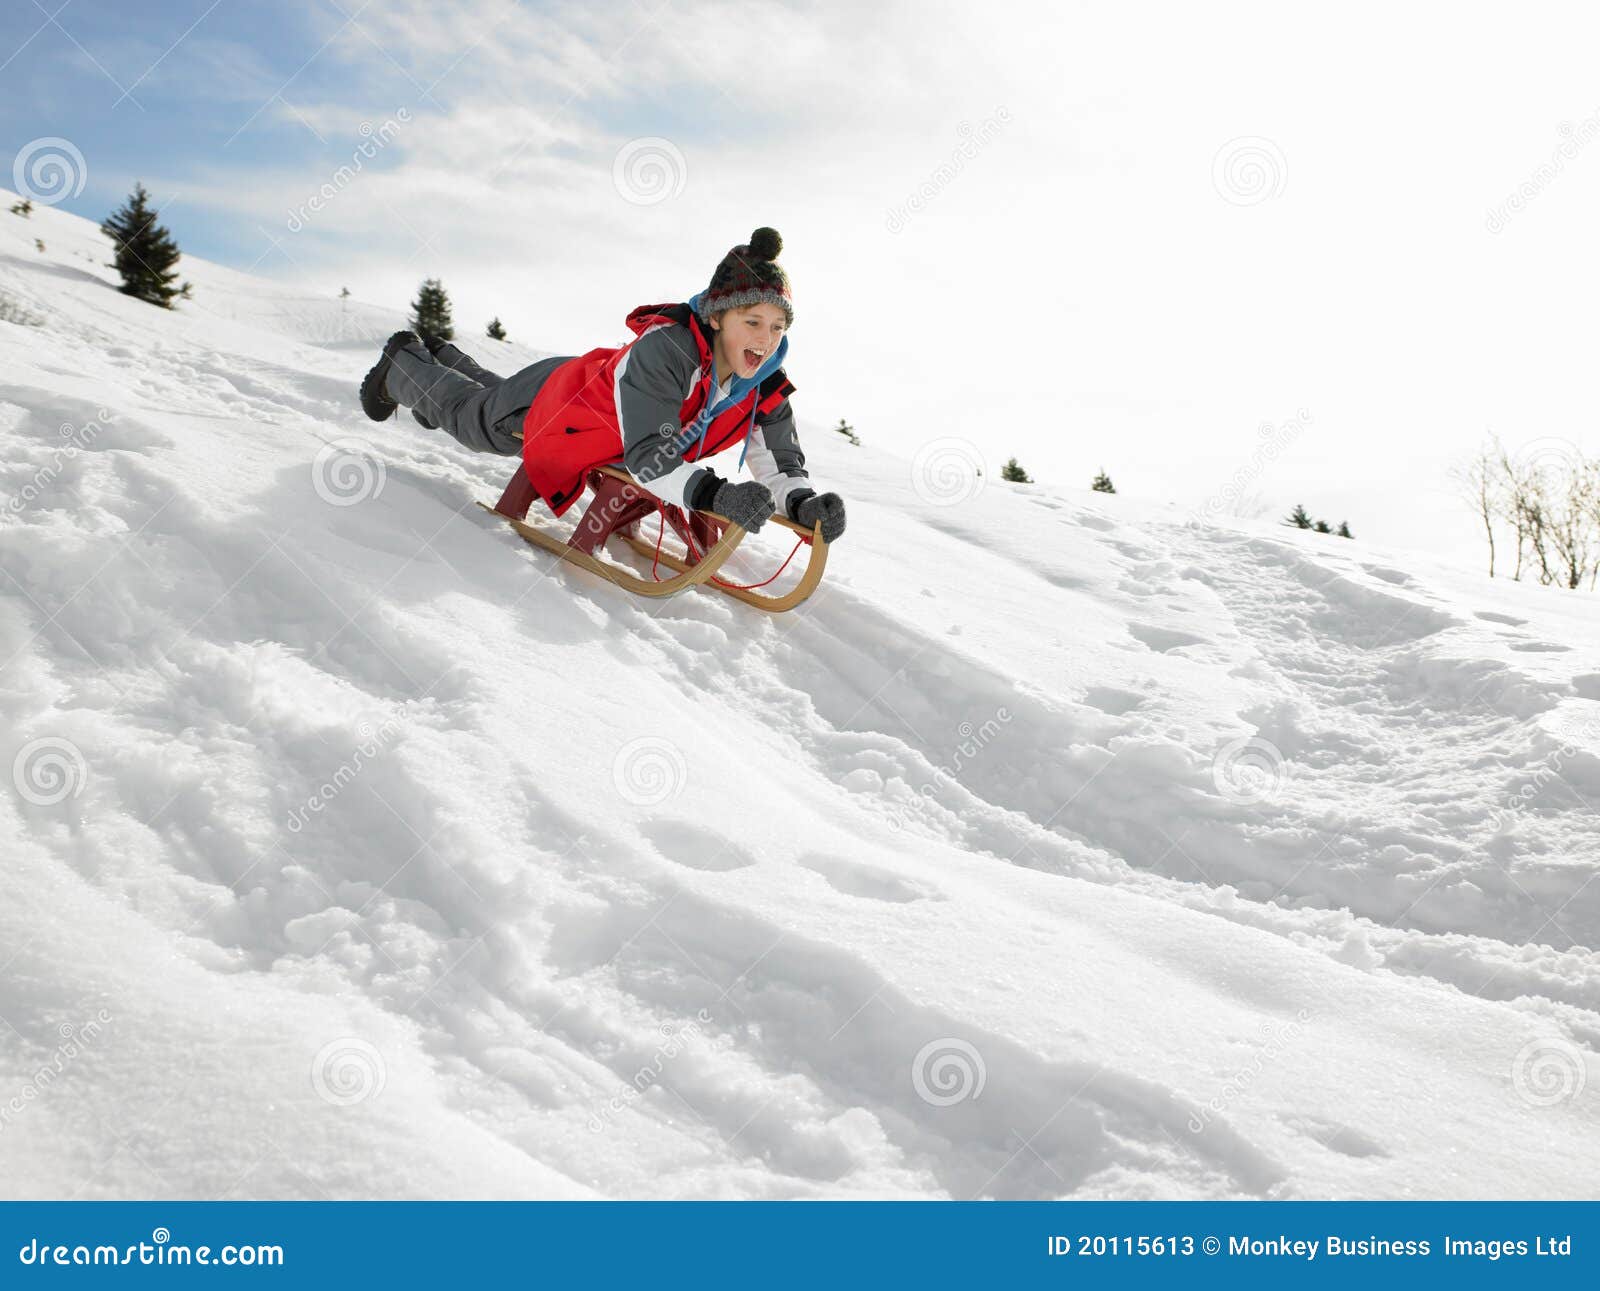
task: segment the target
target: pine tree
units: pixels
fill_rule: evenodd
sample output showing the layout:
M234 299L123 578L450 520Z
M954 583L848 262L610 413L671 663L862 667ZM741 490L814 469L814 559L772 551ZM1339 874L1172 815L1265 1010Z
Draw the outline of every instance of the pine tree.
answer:
M1010 482L1025 483L1033 483L1032 479L1020 465L1017 458L1013 456L1003 466L1001 474L1002 479Z
M1350 529L1346 521L1342 521L1337 531L1337 535L1346 538L1353 538L1353 534Z
M1330 534L1333 532L1330 525L1324 520L1319 519L1314 523L1313 528L1315 532L1323 534Z
M156 222L159 212L150 207L148 193L140 182L127 202L102 223L101 231L115 243L114 264L123 281L122 292L170 310L174 298L191 296L192 285L186 282L180 288L173 286L179 276L174 268L181 254L169 232Z
M454 332L448 296L440 281L435 278L428 278L422 283L416 300L413 305L413 313L410 321L412 329L422 335L438 337L442 340L453 340Z
M44 253L46 250L46 245L42 239L37 239L36 237L35 242L36 250L40 253Z
M852 445L859 447L861 442L859 438L855 433L853 427L848 424L845 420L841 418L839 424L834 428L835 432L845 436Z
M496 316L490 322L487 327L487 335L489 338L503 341L507 339L507 334L500 320Z
M1302 529L1310 529L1314 524L1302 504L1297 504L1293 512L1282 523Z
M31 216L32 207L32 203L30 199L23 199L9 207L10 213L27 218Z
M1110 478L1102 469L1097 475L1091 485L1092 491L1114 494L1116 490Z
M347 286L342 286L339 295L341 300L347 299L351 296L351 292Z

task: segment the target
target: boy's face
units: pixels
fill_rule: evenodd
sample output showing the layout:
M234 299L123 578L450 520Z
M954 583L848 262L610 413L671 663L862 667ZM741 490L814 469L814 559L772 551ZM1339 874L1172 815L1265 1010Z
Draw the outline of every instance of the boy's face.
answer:
M751 377L778 345L786 327L786 315L782 309L772 304L763 303L726 311L711 324L715 332L714 352L720 359L723 368L741 376Z

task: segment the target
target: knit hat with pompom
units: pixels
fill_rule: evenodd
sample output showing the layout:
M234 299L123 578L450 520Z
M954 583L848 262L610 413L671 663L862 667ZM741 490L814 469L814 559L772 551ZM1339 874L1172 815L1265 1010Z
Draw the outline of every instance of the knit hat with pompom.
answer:
M753 232L748 243L731 249L719 264L706 291L700 297L698 311L701 318L708 323L713 315L731 308L745 308L762 302L784 309L787 325L793 325L793 308L790 282L785 272L775 261L783 246L780 234L770 227L760 227Z

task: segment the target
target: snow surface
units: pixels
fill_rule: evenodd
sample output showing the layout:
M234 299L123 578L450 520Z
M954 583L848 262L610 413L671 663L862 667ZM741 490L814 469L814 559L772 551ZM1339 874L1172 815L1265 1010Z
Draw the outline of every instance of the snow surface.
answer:
M1429 557L1251 522L1204 523L1159 502L998 481L948 505L949 478L801 422L815 474L847 496L851 525L815 598L775 618L704 591L649 603L554 564L473 504L496 497L510 467L402 419L376 427L359 413L355 384L402 311L304 294L197 260L182 265L197 295L170 315L116 293L94 225L39 207L28 221L0 213L0 293L43 325L0 324L0 843L0 1194L10 1197L1593 1197L1600 1189L1600 826L1600 635L1594 597L1497 580ZM538 352L482 340L466 344L487 366L514 369ZM989 428L956 409L935 435L983 442ZM741 568L758 575L787 548L766 535ZM571 353L607 338L554 337Z

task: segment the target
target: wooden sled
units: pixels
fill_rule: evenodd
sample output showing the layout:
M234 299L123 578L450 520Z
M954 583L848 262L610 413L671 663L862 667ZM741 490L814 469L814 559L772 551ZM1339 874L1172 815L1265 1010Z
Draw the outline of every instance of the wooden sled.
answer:
M637 484L627 472L615 466L596 466L585 473L584 483L594 494L570 537L564 540L549 530L527 522L528 510L539 496L520 465L496 505L478 504L505 518L525 540L638 595L666 598L693 586L707 586L766 612L784 612L805 601L821 582L828 551L819 526L809 531L777 514L767 521L800 535L790 560L803 544L811 547L807 566L796 585L786 593L766 596L758 590L781 574L789 559L764 583L744 585L724 581L716 574L746 536L746 529L710 512L687 511L663 502ZM652 561L652 572L662 564L678 573L669 578L642 577L601 557L602 548L615 535ZM662 528L653 541L638 533L641 521L659 515ZM667 528L684 544L682 555L662 549Z

